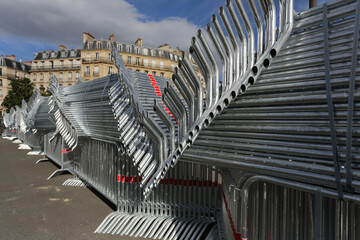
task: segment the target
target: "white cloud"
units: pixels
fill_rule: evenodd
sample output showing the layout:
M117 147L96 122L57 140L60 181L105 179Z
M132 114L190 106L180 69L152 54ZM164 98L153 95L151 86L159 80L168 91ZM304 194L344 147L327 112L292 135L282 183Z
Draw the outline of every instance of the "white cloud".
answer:
M191 37L195 34L198 27L183 18L169 18L158 21L151 20L137 11L135 7L124 0L109 0L105 1L89 0L64 0L60 1L38 0L29 1L21 0L12 0L0 2L0 20L3 24L0 25L0 34L1 38L12 36L43 41L47 41L53 44L63 44L72 46L81 47L82 39L82 32L90 32L97 38L107 38L111 33L115 34L117 40L132 43L139 37L143 38L144 44L150 46L157 46L164 43L168 43L173 47L178 46L187 51L190 44Z

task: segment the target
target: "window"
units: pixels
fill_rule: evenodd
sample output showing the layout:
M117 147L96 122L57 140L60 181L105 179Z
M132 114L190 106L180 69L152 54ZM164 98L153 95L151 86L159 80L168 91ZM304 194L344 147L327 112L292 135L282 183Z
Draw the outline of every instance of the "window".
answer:
M63 73L61 71L59 74L59 80L62 80L63 78Z
M25 78L27 78L27 74L25 72L24 77Z
M163 51L159 51L159 57L164 57L164 52Z
M80 68L81 60L75 60L78 62L76 64L78 68L79 66Z
M66 52L64 51L61 52L61 57L66 57Z
M140 52L139 48L135 48L135 53L137 54L141 53Z
M86 69L85 75L88 76L90 75L90 66L87 66Z
M94 75L99 75L99 68L100 67L96 66L94 68Z
M122 51L122 45L120 44L117 45L117 50L120 51Z
M72 86L72 84L68 84L68 86Z
M113 67L110 66L108 72L108 74L113 74Z
M34 69L37 69L37 62L34 62L33 65Z
M146 55L148 55L148 49L146 48L143 49L143 54Z
M41 68L44 68L45 66L45 62L43 61L41 61Z
M112 56L110 52L108 55L108 60L111 61L112 61Z
M69 64L72 69L73 66L73 60L69 60Z
M111 43L107 43L107 48L110 49L111 49Z
M153 48L151 51L151 56L155 56L155 50Z
M0 79L0 87L2 87L2 79Z
M160 74L161 77L164 77L164 73L162 71Z
M64 60L60 60L60 67L63 68L64 66Z
M80 75L79 72L76 72L76 79L79 79Z
M140 70L138 69L136 69L136 72L140 72Z
M156 66L156 60L152 60L152 67L155 68Z
M33 75L33 82L34 80L35 82L37 77L35 72Z
M69 72L68 75L68 80L72 80L72 72Z
M43 73L40 73L40 81L42 81L44 77Z
M140 65L140 58L138 57L136 57L136 65Z
M3 97L3 93L1 88L0 91L0 97Z
M2 76L2 68L0 68L0 76Z
M131 46L127 46L126 49L127 52L131 52Z
M101 49L101 42L97 42L97 48L100 49Z
M54 68L54 61L50 61L50 67L53 68Z
M127 64L131 64L131 56L128 56L127 60Z
M170 59L173 60L173 55L174 54L170 53Z
M155 70L154 72L153 70L152 75L155 76L156 74Z
M55 56L55 52L52 52L51 55L52 58L56 57Z
M176 54L174 57L175 61L178 61L178 56Z
M18 78L19 76L19 75L18 71L15 71L15 77Z
M148 66L148 59L145 59L143 60L144 66Z
M91 60L91 56L90 53L88 53L86 54L86 58L89 62Z
M175 65L174 64L171 64L171 67L174 71Z
M92 49L92 43L90 41L88 44L88 49Z
M160 61L160 68L163 69L164 67L164 62Z
M99 54L98 51L95 55L95 60L99 60Z
M75 51L71 51L70 54L70 56L75 56Z
M148 74L150 72L147 70L145 70L145 73Z

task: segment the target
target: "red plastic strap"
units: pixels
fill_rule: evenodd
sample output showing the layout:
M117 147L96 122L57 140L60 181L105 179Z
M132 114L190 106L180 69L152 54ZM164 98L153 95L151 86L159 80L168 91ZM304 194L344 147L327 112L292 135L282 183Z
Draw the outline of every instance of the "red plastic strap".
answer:
M16 130L12 130L12 132L16 132Z
M66 148L68 149L62 149L61 152L62 154L67 153L72 151L72 149L70 148Z
M246 240L248 239L243 239L241 238L241 234L237 232L236 231L234 223L232 218L231 213L228 206L224 192L223 190L222 192L223 197L225 205L225 206L231 226L234 238L234 240Z

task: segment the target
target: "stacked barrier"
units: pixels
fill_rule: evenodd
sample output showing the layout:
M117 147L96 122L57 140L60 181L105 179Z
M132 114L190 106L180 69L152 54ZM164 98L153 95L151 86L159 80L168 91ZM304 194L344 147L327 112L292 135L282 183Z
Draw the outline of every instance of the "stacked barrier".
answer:
M360 0L337 1L300 13L294 13L292 0L280 0L277 5L271 0L247 1L227 0L204 30L199 30L191 42L190 52L205 80L204 88L188 57L184 52L171 80L128 70L114 47L112 54L119 72L106 77L64 88L54 76L49 86L52 94L48 101L48 118L55 126L55 130L45 135L45 155L59 165L61 169L71 172L76 178L63 184L76 186L87 184L98 191L117 207L117 211L106 217L95 232L163 239L357 239L360 235L359 223L360 209L359 129L358 99ZM4 116L7 136L11 136L14 131L23 142L36 124L36 117L43 118L40 97L35 93L31 100Z

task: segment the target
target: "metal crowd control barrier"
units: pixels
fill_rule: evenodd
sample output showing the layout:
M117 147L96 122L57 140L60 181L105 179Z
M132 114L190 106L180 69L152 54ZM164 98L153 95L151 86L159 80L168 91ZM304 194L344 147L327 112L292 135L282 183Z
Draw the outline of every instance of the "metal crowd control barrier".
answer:
M205 31L199 30L191 42L190 52L205 80L204 88L187 55L183 54L171 80L127 70L120 55L114 47L112 53L119 73L63 89L55 77L50 82L49 118L56 126L47 154L65 169L64 160L59 153L59 142L74 154L73 161L65 162L73 167L73 175L97 190L117 206L117 211L108 215L95 232L165 239L360 239L360 196L359 139L359 45L360 1L349 0L332 2L301 13L293 12L293 0L280 0L277 5L271 0L246 1L227 0L218 15L213 15ZM15 130L18 138L23 139L32 102L25 103L4 117L7 132Z
M48 178L48 180L57 175L63 172L68 172L72 174L74 174L73 169L73 152L68 148L67 148L65 143L63 139L60 134L56 134L55 132L51 132L44 135L44 147L43 151L44 153L44 158L38 160L37 163L50 160L51 161L58 165L60 169L57 170L52 173Z

